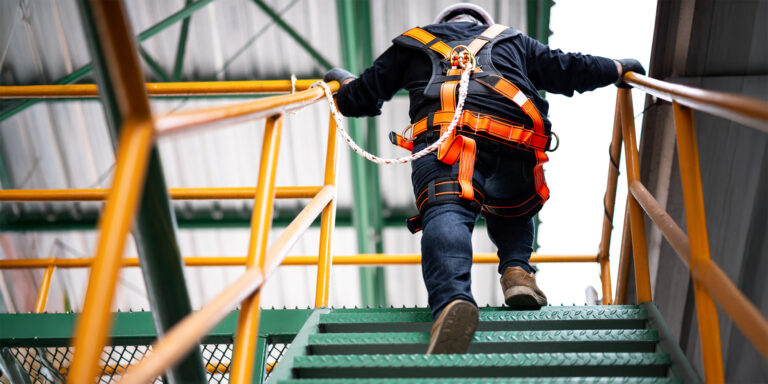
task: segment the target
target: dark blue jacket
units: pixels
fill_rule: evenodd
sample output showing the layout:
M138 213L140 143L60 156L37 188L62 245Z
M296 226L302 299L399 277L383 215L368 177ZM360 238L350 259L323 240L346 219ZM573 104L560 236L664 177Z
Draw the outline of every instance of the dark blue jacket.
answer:
M614 61L607 58L576 53L564 53L558 49L554 50L525 35L521 34L499 42L493 47L492 56L493 63L503 76L515 84L534 102L548 126L548 102L537 94L539 90L572 96L574 91L583 92L611 84L618 80L618 73ZM379 115L384 101L389 101L398 90L405 89L409 91L410 101L410 118L412 123L419 120L427 114L440 108L439 99L426 99L422 91L431 77L432 66L427 54L419 50L408 48L394 44L375 60L372 66L364 71L359 78L341 87L337 95L338 108L346 116L354 117ZM530 121L520 108L502 96L473 96L470 92L465 104L466 109L493 115L529 125ZM481 34L488 26L466 22L456 22L431 25L423 28L445 41L467 39Z

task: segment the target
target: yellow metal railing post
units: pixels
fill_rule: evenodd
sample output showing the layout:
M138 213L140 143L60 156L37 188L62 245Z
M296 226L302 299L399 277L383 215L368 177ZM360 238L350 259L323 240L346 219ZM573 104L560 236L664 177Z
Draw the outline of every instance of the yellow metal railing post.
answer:
M47 267L42 279L41 283L40 288L36 302L35 312L40 313L44 312L49 294L50 286L53 275L55 268L56 267L52 264Z
M122 2L118 1L91 1L82 4L89 9L95 31L100 41L92 51L100 50L110 82L116 91L116 103L123 120L116 151L116 163L113 183L99 222L99 237L82 313L78 319L75 334L73 359L67 378L67 383L92 383L97 375L99 358L103 350L112 321L111 309L126 242L138 207L154 137L154 130L145 88L140 84L143 80L135 46Z
M629 202L628 206L630 213L631 234L635 275L637 295L638 302L648 302L652 301L650 282L645 229L644 222L644 212L633 196L628 195ZM639 160L634 121L631 90L627 89L618 89L618 97L621 110L622 134L624 141L628 186L632 181L640 180Z
M251 233L248 257L246 263L246 268L257 268L263 271L267 246L268 237L271 226L275 189L275 180L282 125L282 115L273 115L266 120L264 137L259 168L258 184L254 200L254 205L251 223ZM260 309L260 292L257 292L243 301L238 321L234 344L233 369L230 377L231 383L250 383L253 372L253 364L258 333Z
M677 102L673 102L674 115L677 134L678 156L679 160L691 255L691 270L694 275L710 261L710 254L703 195L700 173L699 158L692 112L690 108L679 105ZM714 302L700 282L694 277L694 286L695 298L706 381L708 383L724 383L721 350L720 331L716 308Z
M612 302L612 293L610 269L610 259L609 255L611 238L613 226L613 219L615 208L616 192L618 181L622 139L619 100L617 97L615 107L613 132L609 152L610 161L606 191L604 198L604 218L598 256L601 270L601 278L603 295L602 300L602 305L610 305Z
M332 234L335 224L336 202L336 198L333 198L324 209L321 216L321 220L320 239L316 287L315 307L327 307L329 303L329 297L331 270L333 262L332 248ZM324 185L336 185L337 162L338 154L336 121L332 113L330 113L328 139L325 166Z

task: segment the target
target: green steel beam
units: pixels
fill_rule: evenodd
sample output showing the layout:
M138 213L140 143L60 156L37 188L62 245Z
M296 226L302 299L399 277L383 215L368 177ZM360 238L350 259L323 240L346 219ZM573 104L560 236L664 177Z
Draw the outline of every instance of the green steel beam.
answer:
M3 208L0 218L4 218L4 222L0 220L0 232L29 232L52 231L88 231L95 230L100 210L95 209L81 210L63 210L59 212L48 212L42 211L25 213L18 217L9 218L8 212L11 208ZM191 212L181 208L175 208L175 215L179 229L242 228L250 227L249 211L231 210L222 211L204 210L195 210ZM407 219L413 215L411 211L399 210L388 210L382 219L383 228L403 228ZM273 222L273 227L280 228L287 227L299 212L295 210L276 210ZM338 209L336 220L336 227L354 227L352 210L348 209ZM486 223L481 217L475 226L482 226ZM311 226L318 227L320 222L318 218Z
M200 0L192 4L167 17L151 27L138 34L136 38L137 43L143 42L158 33L177 22L185 19L212 1L213 0ZM6 108L0 110L0 122L14 115L39 101L39 99L27 99L25 100L17 100L8 102ZM53 85L71 84L76 82L90 73L93 68L93 63L88 63L69 74L55 81Z
M136 224L133 233L135 238L143 276L154 321L158 334L162 335L193 311L184 279L183 264L176 236L176 223L162 169L159 151L155 144L151 150L140 204L136 217ZM118 107L118 98L124 97L125 91L113 88L95 24L95 18L87 0L81 0L80 7L84 29L94 65L96 82L99 86L99 92L104 108L115 148L117 148L117 137L126 117ZM205 382L205 372L200 348L194 348L172 368L166 370L166 377L170 383ZM124 85L136 88L145 86L138 83ZM116 49L137 49L134 47L119 47Z
M296 30L286 23L279 14L275 11L262 0L254 0L254 3L258 6L277 24L286 32L316 60L326 69L330 69L334 66L318 51L308 42L296 32Z
M189 28L190 18L188 17L183 20L182 22L177 48L174 64L173 75L172 79L176 82L180 81L182 76L183 64L185 54ZM186 0L185 8L190 7L195 0Z
M157 61L140 45L138 45L138 49L141 56L144 60L148 66L158 78L165 82L170 82L171 78Z
M365 159L359 156L352 155L351 160L351 165L354 201L353 206L353 219L357 232L358 253L373 253L377 247L372 240L381 237L381 233L376 234L372 205L381 205L380 198L375 200L378 191L373 192L371 182L375 176L369 175L370 169ZM364 61L361 54L360 28L357 27L358 9L356 9L357 2L350 0L337 0L338 17L340 25L341 48L344 65L351 73L360 73L363 68ZM370 267L360 267L361 298L363 305L384 305L385 293L383 269L377 269ZM365 127L360 119L347 119L348 131L355 142L371 144L365 137L376 134Z
M38 347L69 346L78 313L30 314L0 314L0 347ZM289 342L299 331L310 315L312 309L262 309L259 327L259 337L268 338L270 342ZM151 312L114 312L114 326L110 336L112 345L131 345L150 344L157 339ZM238 311L236 310L225 317L201 342L205 343L230 343L237 326Z

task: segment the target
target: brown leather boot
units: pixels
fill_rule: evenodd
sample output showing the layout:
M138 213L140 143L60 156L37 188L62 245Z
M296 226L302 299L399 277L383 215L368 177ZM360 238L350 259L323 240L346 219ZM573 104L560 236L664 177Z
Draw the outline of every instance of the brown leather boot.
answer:
M543 306L547 305L547 300L545 295L538 287L533 273L527 273L522 267L507 267L500 279L500 281L504 295L506 304L514 309L535 310L539 309Z
M430 341L426 354L462 354L466 352L477 327L479 314L477 307L470 302L463 300L454 300L447 305L432 326Z

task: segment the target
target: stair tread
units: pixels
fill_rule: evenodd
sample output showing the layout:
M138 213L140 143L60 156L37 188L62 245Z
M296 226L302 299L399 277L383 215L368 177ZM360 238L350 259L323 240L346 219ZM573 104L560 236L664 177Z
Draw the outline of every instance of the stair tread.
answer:
M622 342L643 341L658 342L658 334L655 330L641 329L622 329L618 330L561 330L539 331L506 331L476 332L471 343L501 343L524 342ZM428 344L430 336L428 332L388 332L384 333L331 333L310 335L309 345L334 345L387 344Z
M280 384L358 384L532 384L536 383L547 384L681 384L683 380L665 377L537 377L515 378L510 377L506 378L388 378L366 379L355 378L351 379L296 379L279 381Z
M644 309L636 308L584 307L569 309L529 311L480 311L480 322L514 322L537 321L577 321L582 320L586 321L607 320L647 320L647 313ZM334 312L320 316L320 324L376 323L423 322L428 323L433 321L430 313L424 312Z
M332 308L333 313L378 313L386 312L432 313L428 307L385 307L345 308L347 307L339 308ZM582 310L602 308L614 310L623 309L641 309L640 305L616 305L604 306L600 305L596 306L576 305L549 305L541 308L540 311ZM508 306L495 307L487 306L478 308L480 312L512 311Z
M352 368L375 367L398 368L410 367L423 368L428 367L432 368L447 367L459 368L464 367L525 367L600 366L668 366L670 362L669 355L664 353L622 353L508 353L490 354L486 353L474 354L436 355L412 354L386 355L334 355L312 356L297 356L294 360L294 369L313 368Z

